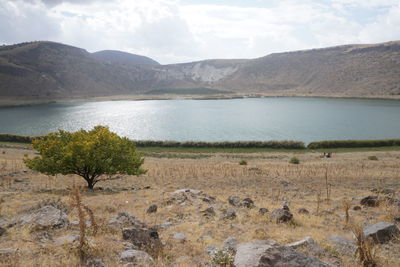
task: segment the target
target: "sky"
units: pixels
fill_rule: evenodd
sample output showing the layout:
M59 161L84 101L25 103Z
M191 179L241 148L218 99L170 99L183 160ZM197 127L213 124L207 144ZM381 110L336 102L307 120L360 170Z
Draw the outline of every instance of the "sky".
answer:
M272 53L356 43L376 43L396 40L400 40L400 0L0 0L0 44L11 44L30 41L43 40L59 42L83 48L91 52L108 49L125 51L150 57L163 64L177 63L216 58L256 58Z

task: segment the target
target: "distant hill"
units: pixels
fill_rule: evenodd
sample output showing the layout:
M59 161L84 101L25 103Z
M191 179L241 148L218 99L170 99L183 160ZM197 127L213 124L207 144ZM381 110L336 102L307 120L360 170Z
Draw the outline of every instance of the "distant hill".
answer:
M124 52L120 51L110 50L104 50L98 52L92 53L93 56L99 59L107 61L112 63L116 63L123 64L129 66L146 65L150 66L155 65L160 65L158 62L148 57L143 56Z
M179 64L161 65L149 58L117 51L101 51L92 54L82 49L54 42L33 42L7 46L0 46L0 98L14 98L51 99L122 95L153 94L161 95L170 94L213 94L217 92L226 93L254 93L280 95L358 96L400 96L400 41L386 43L366 45L349 45L318 49L273 54L255 59L241 59L209 60Z

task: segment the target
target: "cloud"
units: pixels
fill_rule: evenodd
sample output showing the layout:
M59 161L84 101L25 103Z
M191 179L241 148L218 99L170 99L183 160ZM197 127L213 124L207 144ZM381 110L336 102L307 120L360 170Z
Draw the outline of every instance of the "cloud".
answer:
M162 63L170 63L191 61L209 58L251 58L263 56L269 53L353 43L371 43L400 39L400 5L397 0L324 0L320 1L306 0L291 0L269 1L268 5L258 2L250 1L253 5L243 3L239 6L216 0L210 4L198 1L160 0L112 0L0 0L0 42L9 43L36 40L52 40L84 48L90 51L109 49L121 50L144 55L151 57Z

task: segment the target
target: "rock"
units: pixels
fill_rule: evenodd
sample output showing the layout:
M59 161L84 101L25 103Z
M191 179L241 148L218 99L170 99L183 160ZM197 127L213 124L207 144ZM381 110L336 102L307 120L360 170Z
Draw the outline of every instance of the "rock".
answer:
M20 216L16 219L16 223L20 225L27 225L31 226L34 230L53 228L61 228L65 226L69 223L67 216L64 212L52 206L45 206L26 214Z
M233 238L227 238L223 243L223 250L227 251L233 254L235 254L237 249L238 241L237 239Z
M214 208L211 206L206 209L207 210L202 211L204 217L208 218L209 219L215 216L216 214Z
M183 233L175 232L174 234L173 232L172 238L178 241L183 243L184 242L186 241L186 237Z
M117 229L121 229L124 227L132 227L130 226L142 228L146 226L136 217L126 212L121 212L116 215L115 215L109 220L108 225L112 228Z
M157 212L157 208L158 208L156 204L154 204L150 206L149 207L146 212L149 214L149 213L153 213Z
M207 246L205 249L206 253L211 257L213 257L216 253L218 251L218 247L214 245L209 245L211 246Z
M350 239L335 235L332 235L328 237L328 243L333 246L334 249L341 254L345 254L353 257L356 251L357 247L355 240Z
M199 190L187 189L179 189L181 190L177 190L172 193L173 194L189 193L193 195L198 195L202 193L203 192Z
M126 250L121 253L120 255L120 259L123 263L124 262L132 264L133 265L127 265L125 266L146 267L151 266L155 266L154 260L152 258L149 254L143 251L130 249L131 250Z
M400 233L400 232L396 225L392 223L384 222L380 222L373 225L369 226L364 229L364 235L369 238L370 238L376 243L384 243L399 235Z
M244 200L243 198L241 205L247 208L251 208L255 207L253 200L249 198L245 198Z
M79 235L77 234L68 234L63 236L62 236L55 239L55 241L54 241L57 246L61 246L67 244L71 244L78 241L79 239Z
M394 216L393 220L395 221L393 222L399 223L400 221L400 215L396 215L398 216Z
M258 212L260 213L258 214L264 215L270 211L266 208L260 208Z
M261 240L248 243L242 243L237 246L237 251L234 260L234 267L261 267L278 266L282 267L286 266L295 267L324 267L328 266L327 264L314 257L308 256L289 247L281 245L272 241Z
M283 223L290 222L293 218L293 214L291 213L290 212L288 207L284 205L282 209L277 209L271 212L271 218L276 221L276 223Z
M315 243L314 239L313 239L310 237L305 237L304 239L291 243L286 246L288 246L295 249L300 247L308 245L313 244Z
M4 235L6 233L6 229L2 227L0 227L0 236Z
M231 205L236 207L240 206L240 198L237 196L229 196L228 199L229 204L231 204Z
M206 196L204 197L203 197L200 199L204 202L209 203L214 203L215 202L215 198L214 197Z
M85 267L107 267L107 265L106 265L99 259L88 259L86 262L86 263Z
M233 208L229 208L225 210L224 209L222 216L221 214L221 219L227 219L232 220L236 218L237 217L236 212Z
M123 240L126 240L130 242L139 249L145 251L150 254L154 256L160 252L162 248L162 244L157 231L152 229L142 228L131 227L129 228L123 228L122 233Z
M17 250L15 249L0 249L0 256L4 256L13 254L17 252Z
M368 196L363 198L362 198L360 202L361 205L370 207L374 207L378 206L380 202L378 196Z
M307 209L303 208L301 208L297 210L297 213L300 214L309 214L310 213Z
M361 207L357 205L356 207L355 205L352 209L355 211L357 211L361 210Z

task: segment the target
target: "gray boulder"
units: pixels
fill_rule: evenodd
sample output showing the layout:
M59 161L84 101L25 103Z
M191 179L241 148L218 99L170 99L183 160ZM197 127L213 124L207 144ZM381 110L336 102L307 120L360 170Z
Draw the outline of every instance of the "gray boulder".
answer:
M51 228L61 228L69 224L67 216L63 211L56 208L52 206L44 206L27 214L21 215L15 220L16 224L25 226L29 225L32 229L39 230Z
M182 243L186 241L186 237L183 233L177 232L176 232L172 234L172 238L177 241L182 242Z
M199 190L189 189L179 189L181 190L177 190L172 193L173 194L189 193L193 195L198 195L202 193L203 192Z
M78 241L79 239L79 235L77 234L68 234L63 236L62 236L55 239L54 241L57 246L60 246L68 244L73 244L73 243Z
M271 212L271 218L277 222L275 223L284 223L289 222L293 219L293 215L290 211L288 207L286 205L282 207L284 208L278 209L277 209Z
M376 243L384 243L392 239L400 234L400 232L398 228L395 224L387 222L380 222L373 225L369 226L364 229L364 235L369 238L370 238Z
M266 208L260 208L258 212L259 212L260 215L263 215L269 212L270 211Z
M236 207L240 206L240 198L237 196L229 196L228 199L229 204L231 204L231 205Z
M0 227L0 236L4 235L6 233L6 229L2 227Z
M100 259L88 259L86 262L86 263L85 267L107 267L107 265L103 263Z
M129 227L131 228L123 228L122 233L123 240L127 240L140 250L143 250L150 254L154 256L158 254L162 248L162 244L158 232L153 229L143 228Z
M251 198L245 198L244 200L243 198L241 205L247 208L251 208L255 207L254 202Z
M301 208L297 210L297 213L300 214L309 214L310 213L307 209L303 208Z
M154 260L152 258L149 254L143 251L130 249L123 251L120 255L120 259L122 262L129 263L129 265L124 265L127 266L144 267L155 266Z
M272 241L260 240L248 243L242 243L238 245L236 254L234 260L234 267L268 267L270 266L279 267L327 267L327 264L314 257L308 256L289 247L281 245Z

